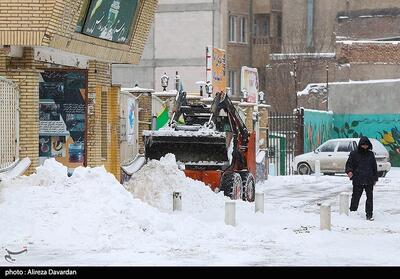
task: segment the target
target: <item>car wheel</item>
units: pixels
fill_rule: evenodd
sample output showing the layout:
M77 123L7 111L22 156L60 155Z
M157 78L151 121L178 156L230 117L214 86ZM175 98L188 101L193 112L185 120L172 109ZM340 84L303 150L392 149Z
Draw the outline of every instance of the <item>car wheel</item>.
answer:
M299 163L297 168L298 174L303 175L307 175L311 174L311 169L309 165L307 163L303 162L301 163Z

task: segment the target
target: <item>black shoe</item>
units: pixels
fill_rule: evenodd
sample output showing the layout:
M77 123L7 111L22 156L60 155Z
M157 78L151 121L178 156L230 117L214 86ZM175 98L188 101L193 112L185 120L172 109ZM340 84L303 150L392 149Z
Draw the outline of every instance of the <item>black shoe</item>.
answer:
M371 216L373 215L367 215L366 217L366 221L367 220L373 221L375 219Z

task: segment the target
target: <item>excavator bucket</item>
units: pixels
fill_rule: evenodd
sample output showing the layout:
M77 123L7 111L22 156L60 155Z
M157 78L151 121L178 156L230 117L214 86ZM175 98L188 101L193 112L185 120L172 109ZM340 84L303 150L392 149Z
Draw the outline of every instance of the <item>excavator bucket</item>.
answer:
M158 160L166 154L171 153L175 155L177 161L186 164L198 165L211 163L215 164L226 164L228 160L226 142L226 137L224 133L212 132L208 133L199 131L160 131L145 131L144 135L145 147L145 157L149 159L156 159Z

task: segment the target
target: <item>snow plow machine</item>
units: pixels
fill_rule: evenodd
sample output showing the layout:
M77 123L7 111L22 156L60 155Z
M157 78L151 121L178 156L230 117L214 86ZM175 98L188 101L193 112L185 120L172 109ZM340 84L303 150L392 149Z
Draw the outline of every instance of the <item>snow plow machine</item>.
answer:
M216 94L211 106L199 101L189 103L184 92L180 92L175 101L175 109L166 127L156 131L144 131L145 155L146 160L153 159L159 159L169 153L174 154L178 164L184 171L186 176L203 182L215 192L223 191L225 195L233 199L241 199L246 201L253 202L255 197L256 153L255 143L256 139L255 131L250 134L244 123L229 97L222 92Z

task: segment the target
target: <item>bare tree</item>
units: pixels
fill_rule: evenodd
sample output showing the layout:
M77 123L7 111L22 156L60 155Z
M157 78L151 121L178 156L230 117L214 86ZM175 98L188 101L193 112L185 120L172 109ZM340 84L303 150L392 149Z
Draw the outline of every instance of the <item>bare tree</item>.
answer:
M320 69L325 69L328 62L333 60L333 55L325 52L332 49L335 41L333 32L329 28L328 24L318 26L313 33L322 35L315 40L318 40L318 44L314 42L311 47L307 46L305 41L301 37L306 27L304 24L288 30L285 35L285 42L282 46L282 54L276 54L272 55L272 62L267 66L266 77L266 84L268 95L268 101L272 106L272 110L282 112L291 113L296 106L298 101L296 92L304 89L308 83L326 81L325 72Z

